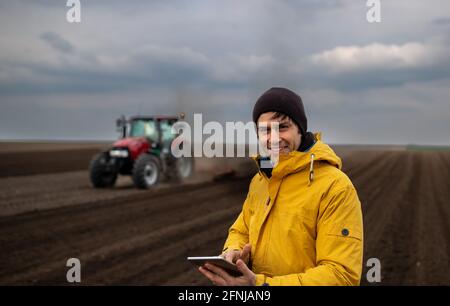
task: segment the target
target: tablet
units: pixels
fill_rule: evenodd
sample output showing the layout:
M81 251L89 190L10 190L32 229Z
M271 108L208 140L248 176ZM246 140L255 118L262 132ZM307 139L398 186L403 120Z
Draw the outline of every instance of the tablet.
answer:
M194 264L198 266L202 266L206 263L209 263L219 267L223 269L229 274L232 276L236 277L244 275L238 270L238 269L236 265L231 263L220 256L205 256L203 257L188 257L187 259Z

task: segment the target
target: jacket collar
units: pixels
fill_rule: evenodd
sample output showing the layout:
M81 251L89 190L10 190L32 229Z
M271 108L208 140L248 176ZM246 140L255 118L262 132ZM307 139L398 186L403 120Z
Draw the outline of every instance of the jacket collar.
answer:
M311 182L313 178L313 163L319 161L326 162L333 166L337 167L338 169L342 169L342 161L329 146L322 141L322 132L314 133L315 141L314 145L310 149L305 152L293 151L288 154L282 154L279 156L279 160L277 164L273 169L271 176L281 178L293 173L299 172L308 167L309 165L310 181ZM252 157L256 162L261 175L260 162L261 156Z

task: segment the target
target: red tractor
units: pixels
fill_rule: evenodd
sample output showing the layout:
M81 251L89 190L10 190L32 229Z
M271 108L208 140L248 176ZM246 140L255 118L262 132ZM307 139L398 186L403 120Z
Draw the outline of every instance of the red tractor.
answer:
M117 120L117 127L121 134L121 139L114 142L111 148L94 156L90 164L90 179L93 186L97 188L102 188L114 186L118 175L131 175L131 176L136 187L144 189L157 185L162 177L179 181L188 177L192 174L194 166L193 162L193 158L184 157L176 158L171 154L171 145L177 135L172 134L172 125L179 120L179 116L138 116L127 119L123 116Z

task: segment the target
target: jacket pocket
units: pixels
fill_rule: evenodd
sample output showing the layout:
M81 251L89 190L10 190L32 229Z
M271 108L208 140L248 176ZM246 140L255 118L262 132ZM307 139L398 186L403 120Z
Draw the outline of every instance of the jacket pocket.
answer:
M362 233L361 229L357 226L351 225L352 224L347 224L343 223L345 224L335 224L328 230L327 235L336 237L340 237L342 239L355 239L359 241L363 240L362 239Z

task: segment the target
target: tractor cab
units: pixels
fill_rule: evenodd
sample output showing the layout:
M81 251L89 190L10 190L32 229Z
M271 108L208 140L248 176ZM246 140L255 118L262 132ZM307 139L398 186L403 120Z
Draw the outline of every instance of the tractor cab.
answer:
M116 121L117 130L121 133L121 138L113 144L113 147L122 148L127 147L133 157L137 157L141 152L139 151L150 149L158 153L162 151L167 154L170 149L170 146L176 135L172 133L172 125L179 120L179 117L173 116L140 116L132 117L127 121L123 116ZM135 152L137 150L140 152Z
M123 116L116 121L117 130L121 133L121 138L134 137L146 137L148 140L159 143L161 141L168 140L172 140L174 136L171 131L173 124L179 120L179 118L174 116L141 116L131 117L128 121Z

